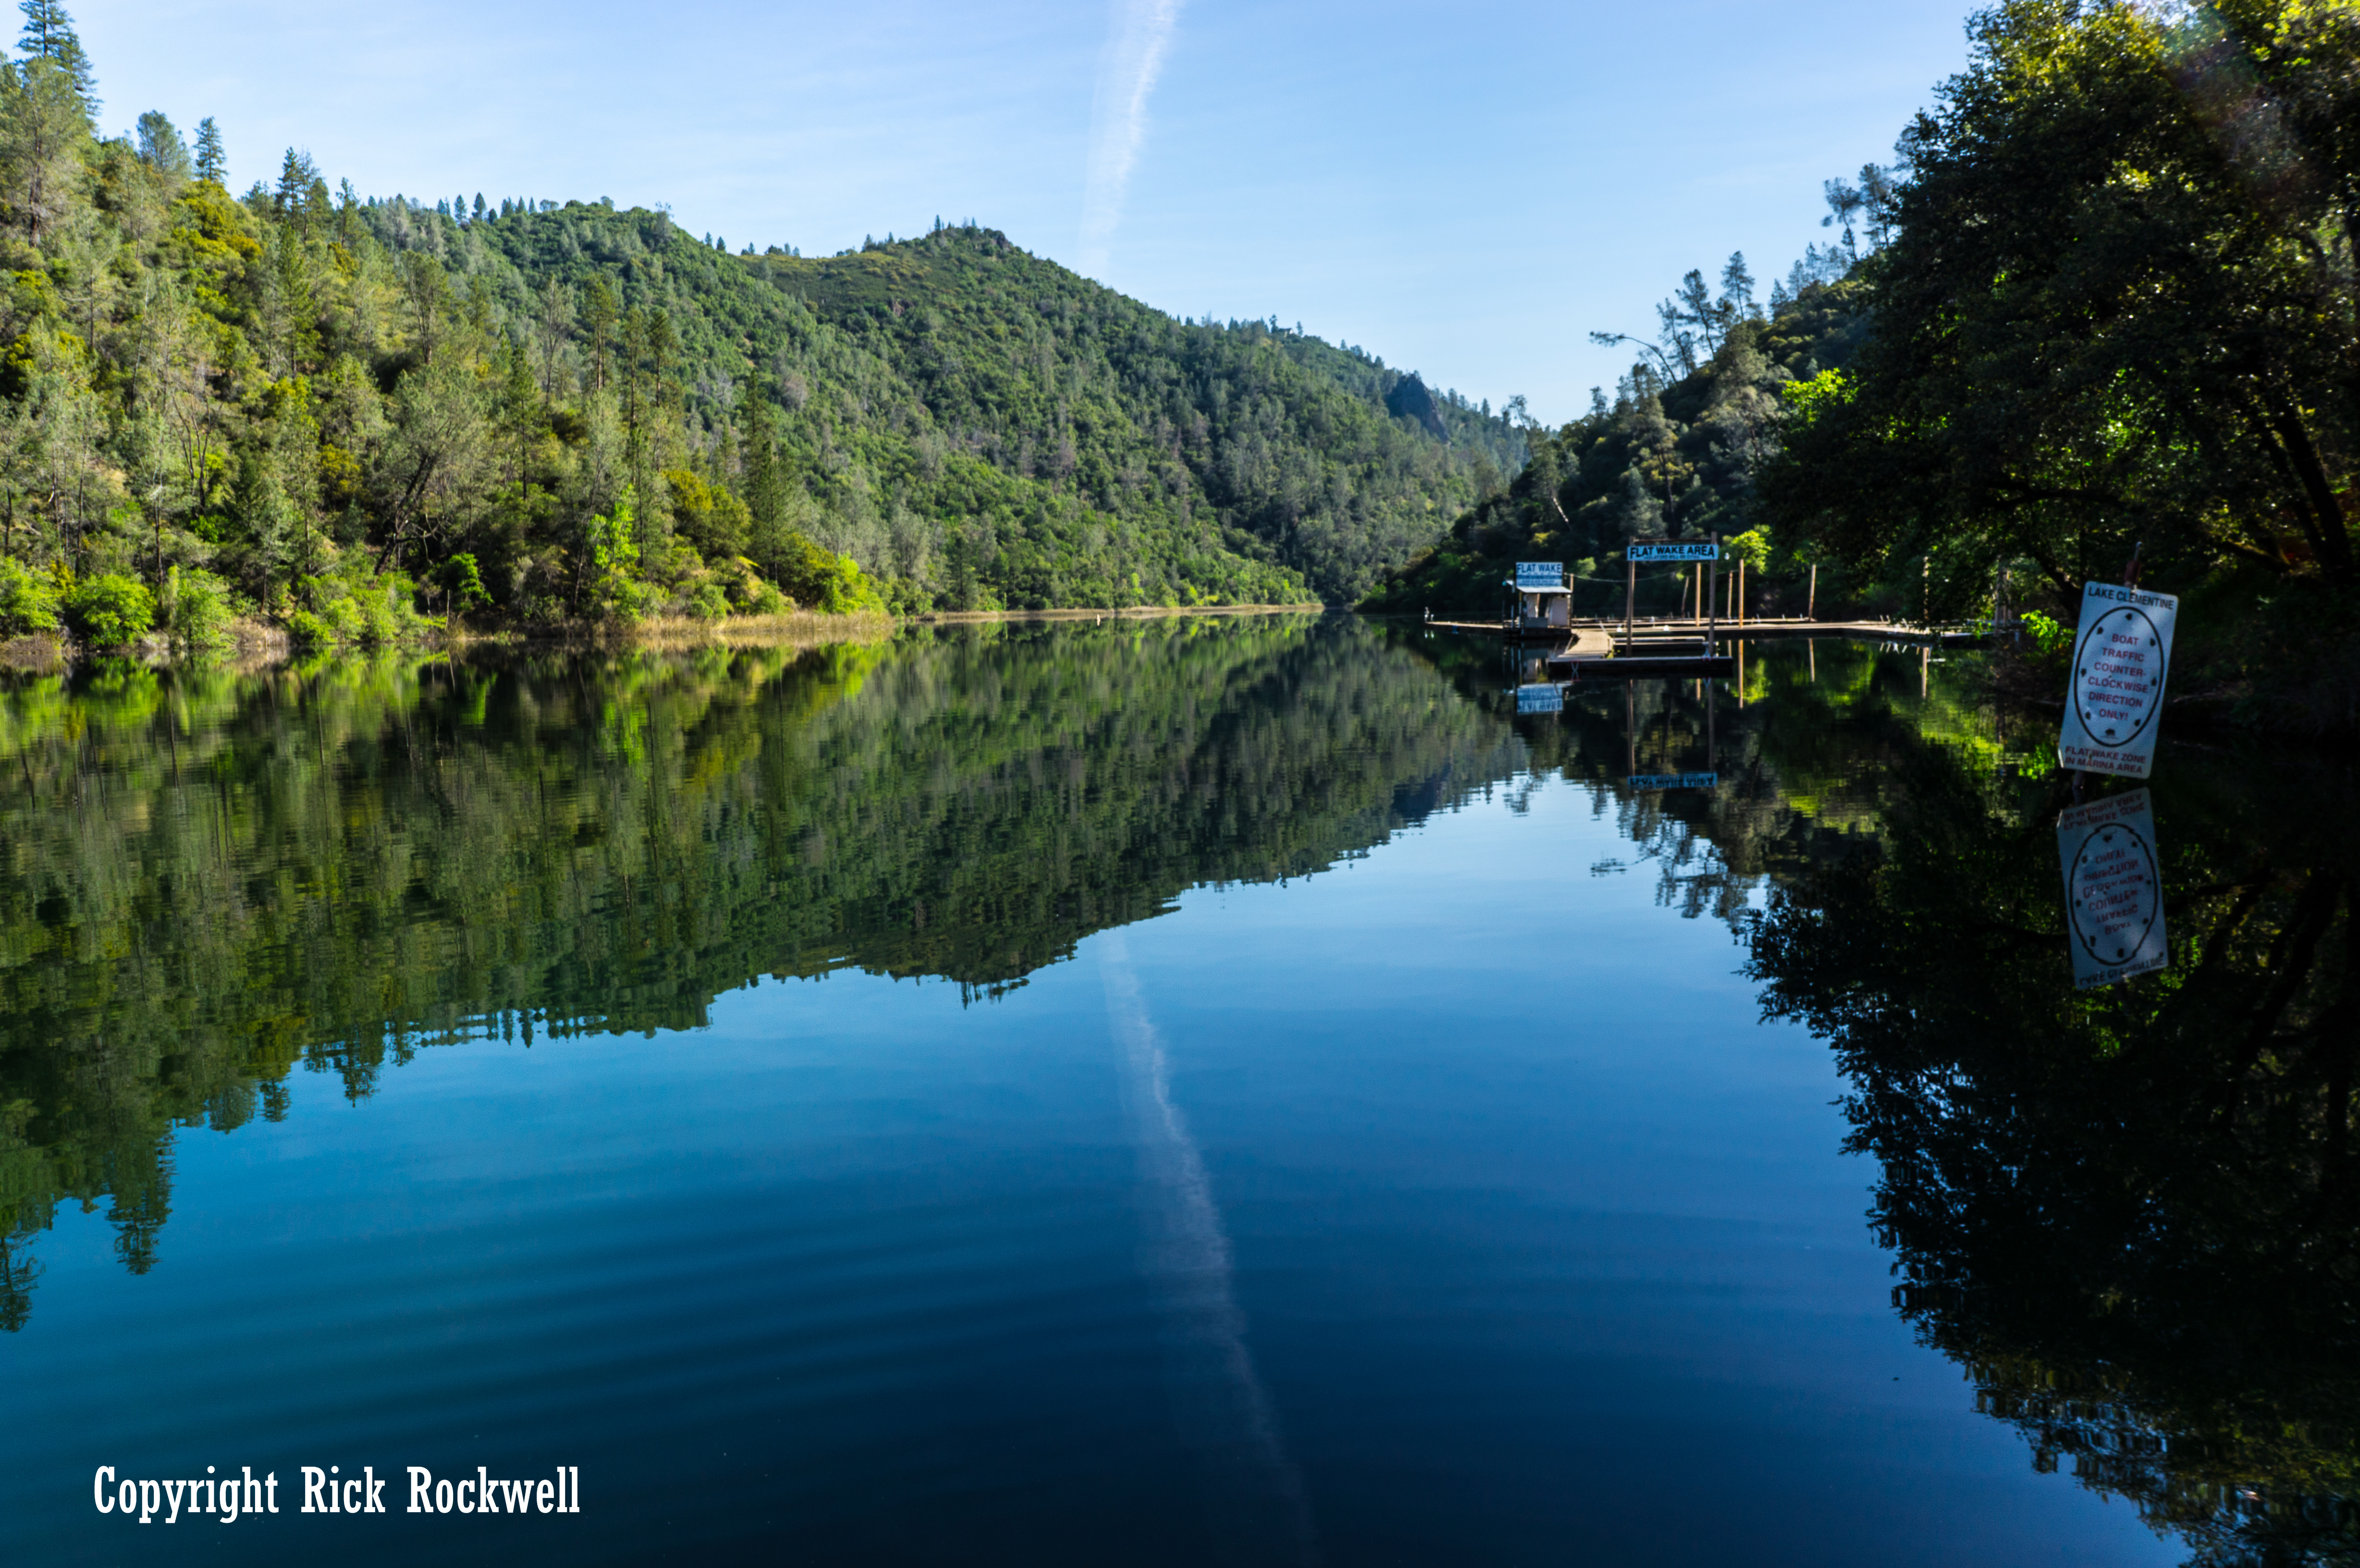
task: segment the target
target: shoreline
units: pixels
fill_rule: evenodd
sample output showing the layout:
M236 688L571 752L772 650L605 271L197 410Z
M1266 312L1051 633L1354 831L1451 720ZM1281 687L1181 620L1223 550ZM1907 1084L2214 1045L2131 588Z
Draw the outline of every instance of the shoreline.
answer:
M1149 620L1180 616L1214 616L1326 613L1331 607L1315 601L1299 604L1273 604L1171 606L1131 606L1109 609L1060 608L1035 610L965 611L930 612L914 615L891 617L899 626L951 625L1014 622L1127 619Z
M931 612L906 616L872 611L841 615L804 611L761 616L731 616L711 621L672 615L620 625L572 625L557 628L438 629L427 637L377 644L299 649L281 626L258 620L241 620L224 645L199 651L173 648L165 637L150 633L136 648L108 652L84 648L61 633L37 633L0 641L0 671L27 674L61 673L108 657L154 669L197 660L255 670L317 657L403 648L456 654L471 648L571 649L642 648L660 650L716 646L735 648L808 648L881 641L912 627L996 624L1326 614L1331 607L1316 602L1299 604Z

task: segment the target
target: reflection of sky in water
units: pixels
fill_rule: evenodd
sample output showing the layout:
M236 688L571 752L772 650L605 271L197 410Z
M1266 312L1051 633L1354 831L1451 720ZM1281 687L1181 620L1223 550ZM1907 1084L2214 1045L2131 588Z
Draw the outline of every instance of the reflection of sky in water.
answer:
M519 1552L622 1561L775 1542L820 1561L1283 1562L1958 1563L2168 1561L2129 1510L2031 1469L2015 1433L1973 1413L1955 1366L1910 1344L1861 1214L1872 1168L1833 1152L1842 1132L1827 1052L1797 1029L1760 1026L1726 926L1659 907L1650 877L1589 875L1632 846L1585 790L1550 783L1438 815L1348 868L1296 884L1195 890L1173 915L1098 937L1002 1000L962 1007L956 987L844 975L725 996L707 1031L430 1051L356 1107L300 1074L289 1122L184 1136L159 1267L126 1276L95 1218L61 1223L29 1327L0 1346L13 1382L0 1473L26 1561L181 1561L229 1541L244 1559L514 1560ZM140 1475L235 1466L337 1463L519 1474L578 1464L585 1512L577 1519L271 1519L138 1530L89 1512L90 1469Z
M1139 992L1123 931L1098 938L1098 952L1112 1032L1124 1064L1123 1095L1139 1143L1142 1181L1140 1267L1160 1300L1178 1426L1184 1442L1206 1466L1211 1533L1221 1560L1306 1561L1315 1558L1311 1523L1297 1469L1286 1453L1275 1412L1245 1340L1247 1324L1235 1295L1233 1257L1199 1149L1170 1093L1168 1062L1159 1033Z

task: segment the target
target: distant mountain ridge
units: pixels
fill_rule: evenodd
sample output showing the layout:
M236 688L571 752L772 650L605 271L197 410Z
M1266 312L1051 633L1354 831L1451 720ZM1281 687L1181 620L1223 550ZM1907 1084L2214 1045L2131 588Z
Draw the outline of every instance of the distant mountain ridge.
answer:
M1181 321L1019 248L995 229L960 225L827 258L732 256L704 245L659 213L585 204L492 215L457 245L401 204L372 207L373 225L397 245L442 242L473 263L480 239L488 272L512 267L520 296L552 279L577 285L592 267L621 273L624 299L642 292L669 308L682 339L690 412L717 428L748 381L780 405L782 448L814 506L803 530L918 597L967 605L980 594L1023 606L1119 602L1141 551L1166 564L1171 583L1225 597L1305 595L1350 603L1524 463L1526 434L1511 418L1432 395L1417 376L1268 321ZM1300 584L1244 570L1249 563L1293 573Z

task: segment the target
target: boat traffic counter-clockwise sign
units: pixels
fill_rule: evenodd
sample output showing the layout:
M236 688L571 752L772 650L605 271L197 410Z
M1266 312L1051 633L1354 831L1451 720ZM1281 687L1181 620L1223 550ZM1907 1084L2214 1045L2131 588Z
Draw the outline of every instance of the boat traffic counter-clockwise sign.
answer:
M2064 881L2073 973L2078 988L2101 986L2163 968L2168 961L2168 942L2161 893L2160 874L2149 792L2143 788L2066 811L2056 827Z
M2176 621L2177 598L2125 586L2092 583L2086 584L2060 744L2060 765L2069 769L2145 779L2151 771Z

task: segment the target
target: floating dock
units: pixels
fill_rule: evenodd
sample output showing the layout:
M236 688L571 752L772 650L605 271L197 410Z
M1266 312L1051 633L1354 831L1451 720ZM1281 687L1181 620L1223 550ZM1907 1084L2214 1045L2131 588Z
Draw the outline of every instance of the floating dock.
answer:
M1729 655L1662 656L1644 652L1594 658L1558 654L1546 661L1551 671L1569 680L1628 680L1659 678L1707 678L1734 676L1736 660Z
M1642 645L1657 638L1685 637L1692 641L1710 636L1723 643L1782 637L1833 637L1873 641L1950 647L1977 646L1989 638L1989 630L1968 626L1931 626L1889 621L1819 621L1801 618L1759 618L1742 621L1683 619L1637 620L1630 623L1629 644ZM1546 638L1502 621L1431 621L1421 623L1432 628L1510 637L1522 640L1569 639L1573 646L1567 650L1581 657L1602 657L1625 640L1623 621L1587 620L1550 633Z

